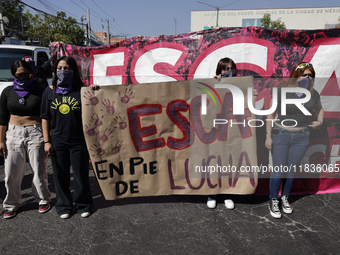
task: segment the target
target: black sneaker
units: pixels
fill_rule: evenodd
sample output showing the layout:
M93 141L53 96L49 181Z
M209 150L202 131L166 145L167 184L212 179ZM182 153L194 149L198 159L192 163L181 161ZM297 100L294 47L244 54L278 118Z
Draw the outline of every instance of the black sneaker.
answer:
M294 211L293 210L288 201L288 196L282 196L281 199L282 208L284 213L289 214L290 214Z
M16 211L13 211L5 210L4 215L3 213L3 217L6 219L9 219L15 217L16 215Z
M39 211L40 213L44 213L48 212L51 208L49 203L45 204L40 204L39 207Z
M282 216L278 205L279 203L279 201L275 198L271 198L269 202L269 208L271 216L275 218L281 218L281 216Z

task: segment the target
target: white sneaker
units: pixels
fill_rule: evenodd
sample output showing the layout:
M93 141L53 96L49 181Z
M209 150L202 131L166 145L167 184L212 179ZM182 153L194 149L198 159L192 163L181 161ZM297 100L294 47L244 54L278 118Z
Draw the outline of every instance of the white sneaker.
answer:
M226 199L225 201L224 199L225 207L230 210L234 209L235 205L234 207L234 202L230 199Z
M83 212L83 214L82 212L80 216L83 218L89 217L91 214L90 212Z
M293 208L290 205L288 201L288 196L282 196L281 199L282 208L284 213L289 214L290 214L293 212Z
M60 218L65 219L70 218L70 214L62 214L61 213Z
M208 196L207 205L208 208L212 209L216 208L216 200L211 198L211 197Z

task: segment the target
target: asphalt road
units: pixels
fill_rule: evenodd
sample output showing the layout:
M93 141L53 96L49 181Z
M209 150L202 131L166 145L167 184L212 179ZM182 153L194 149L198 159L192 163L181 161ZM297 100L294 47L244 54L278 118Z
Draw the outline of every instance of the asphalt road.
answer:
M295 211L290 215L285 215L280 219L275 219L270 216L268 208L268 198L263 196L234 196L235 210L227 210L221 200L216 209L207 209L205 196L168 196L124 199L113 201L104 201L97 182L92 172L90 180L96 212L88 218L82 218L78 215L74 215L69 219L59 219L54 207L47 214L39 214L38 207L31 193L31 187L32 174L28 167L22 185L24 205L15 218L11 219L0 219L0 254L157 254L286 254L340 254L340 193L300 196L290 196ZM6 193L4 185L4 167L0 165L0 203L4 198ZM49 187L53 196L52 206L55 202L55 197L51 165L49 162Z

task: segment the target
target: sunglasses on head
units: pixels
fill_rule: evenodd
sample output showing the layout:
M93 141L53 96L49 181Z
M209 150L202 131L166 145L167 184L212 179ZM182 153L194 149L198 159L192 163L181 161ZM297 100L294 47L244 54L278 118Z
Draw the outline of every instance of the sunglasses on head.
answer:
M299 69L302 69L307 67L308 66L312 67L314 69L312 64L310 63L301 63L300 65L296 67L295 71Z
M22 73L14 76L16 77L16 78L20 80L27 79L31 78L32 75L28 73Z

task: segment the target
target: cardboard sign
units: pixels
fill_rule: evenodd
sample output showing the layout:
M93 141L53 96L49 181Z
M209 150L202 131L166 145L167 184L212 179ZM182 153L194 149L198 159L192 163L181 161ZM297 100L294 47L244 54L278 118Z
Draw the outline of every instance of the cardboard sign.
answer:
M88 149L95 173L105 198L109 200L126 197L139 196L151 196L177 194L198 194L203 195L224 193L229 194L251 194L255 192L257 181L257 172L246 171L246 166L250 167L257 165L256 154L256 143L255 130L247 125L243 127L243 120L250 121L253 117L245 105L245 116L234 116L232 111L233 97L228 89L216 89L215 97L219 97L221 101L215 105L211 97L208 101L208 115L201 115L201 95L205 93L199 87L212 87L216 84L232 84L241 89L246 96L247 87L253 87L253 77L241 77L239 78L226 78L219 82L215 79L114 86L104 86L94 91L89 88L82 88L82 103L84 132ZM228 124L213 126L213 120L217 118L229 120ZM233 121L241 123L232 125Z

